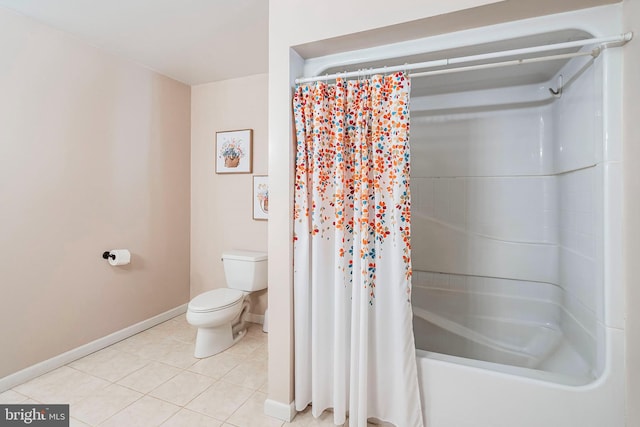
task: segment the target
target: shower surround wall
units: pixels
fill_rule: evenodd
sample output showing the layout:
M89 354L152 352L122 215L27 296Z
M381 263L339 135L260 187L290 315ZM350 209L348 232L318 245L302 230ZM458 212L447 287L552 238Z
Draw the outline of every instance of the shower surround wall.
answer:
M604 352L602 262L603 228L603 182L605 169L617 174L617 165L603 163L602 150L602 66L599 58L592 67L587 60L574 60L559 73L572 79L559 98L551 97L548 90L560 77L554 78L548 84L500 88L435 95L412 99L412 127L413 265L416 272L414 286L451 293L469 293L460 302L473 305L476 315L490 315L495 305L530 298L525 315L515 315L514 322L535 322L547 331L549 326L558 331L558 337L545 336L546 343L534 343L545 348L523 350L540 352L539 357L552 357L554 352L574 352L576 357L562 361L528 360L523 366L581 376L586 383L602 372L603 364L598 362L598 341ZM511 323L503 321L498 326L473 325L474 331L483 328L497 340L509 340ZM419 349L438 351L421 342L420 331L416 331ZM485 355L482 359L519 365L518 361L495 360ZM472 351L461 350L459 356L474 357ZM444 107L440 110L420 110L421 106ZM491 292L496 298L486 298Z
M620 79L623 49L607 49L588 66L588 59L574 59L564 65L546 64L556 74L539 83L513 84L504 72L498 79L478 71L470 86L458 85L457 91L431 80L431 93L420 93L420 81L414 81L412 110L412 193L415 204L412 219L414 279L413 298L423 401L427 423L434 426L503 426L576 425L596 427L625 425L624 305L624 288L621 278L622 240L621 111L622 90ZM494 27L491 34L518 34L565 28L580 29L596 36L621 33L619 7L608 7ZM514 80L535 76L536 68L514 67ZM554 98L547 89L559 87L562 74L563 96ZM496 411L485 410L501 401ZM473 33L454 40L473 39Z

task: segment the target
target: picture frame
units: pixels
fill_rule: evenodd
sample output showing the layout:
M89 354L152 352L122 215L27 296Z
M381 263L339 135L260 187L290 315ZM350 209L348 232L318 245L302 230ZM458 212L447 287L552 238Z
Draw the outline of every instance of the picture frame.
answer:
M247 173L252 173L252 147L253 129L243 129L237 130L216 132L215 151L215 173L220 174Z
M268 188L268 176L264 175L253 175L253 190L252 194L253 218L255 220L268 220L269 195Z

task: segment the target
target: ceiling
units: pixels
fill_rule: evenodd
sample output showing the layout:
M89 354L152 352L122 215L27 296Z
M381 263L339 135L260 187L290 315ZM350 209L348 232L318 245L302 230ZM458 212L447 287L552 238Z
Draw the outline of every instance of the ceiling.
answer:
M32 18L47 25L75 35L90 44L122 56L179 81L192 85L268 72L268 0L120 0L98 1L76 0L0 0L0 5Z

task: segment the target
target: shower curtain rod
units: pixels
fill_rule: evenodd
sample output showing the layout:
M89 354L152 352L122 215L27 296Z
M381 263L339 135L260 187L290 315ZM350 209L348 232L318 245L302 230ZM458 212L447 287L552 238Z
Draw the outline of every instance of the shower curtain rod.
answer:
M295 80L296 84L320 81L332 80L338 77L346 78L367 76L378 73L387 73L399 71L407 71L447 66L467 63L482 60L502 58L512 56L544 52L559 49L598 45L590 51L546 56L542 57L519 59L493 63L450 68L409 74L413 77L417 77L456 72L499 67L504 66L526 64L524 63L547 61L557 59L563 59L589 55L597 57L602 49L609 43L616 43L625 44L633 38L633 32L628 32L620 35L588 39L538 46L459 57L449 58L418 63L387 67L382 67L355 71L330 74L319 76L299 78Z
M543 62L552 60L567 59L584 56L591 56L595 59L600 53L602 49L598 47L590 51L570 53L531 58L512 60L492 63L475 65L444 69L423 72L411 73L408 75L411 77L422 77L459 72L504 67L508 66L521 65L529 63Z

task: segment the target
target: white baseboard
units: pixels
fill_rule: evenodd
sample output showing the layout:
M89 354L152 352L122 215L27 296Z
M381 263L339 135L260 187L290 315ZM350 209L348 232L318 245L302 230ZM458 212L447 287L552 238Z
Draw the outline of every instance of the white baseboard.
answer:
M246 321L259 324L264 324L264 315L260 315L252 313L247 313L246 316Z
M270 399L266 399L264 405L264 413L269 416L274 418L288 422L292 421L297 413L293 400L289 405Z
M0 379L0 393L41 375L65 365L73 361L109 346L170 319L186 312L188 304L184 304L175 308L101 338L31 366Z

